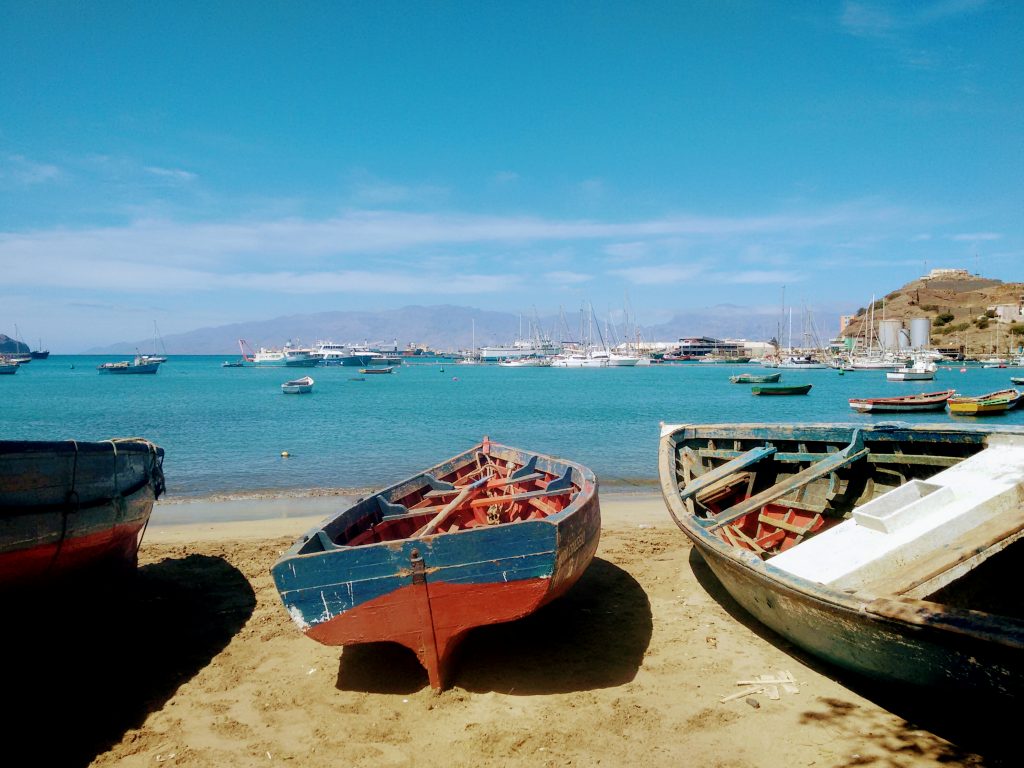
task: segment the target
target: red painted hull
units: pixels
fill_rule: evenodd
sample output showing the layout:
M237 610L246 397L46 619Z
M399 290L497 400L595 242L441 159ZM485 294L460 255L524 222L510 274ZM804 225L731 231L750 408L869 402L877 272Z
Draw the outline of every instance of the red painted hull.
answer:
M25 549L0 553L0 585L13 585L37 582L43 579L58 579L70 573L101 564L135 566L145 520L128 525L122 525L100 533L42 544Z
M432 687L442 688L447 677L449 659L459 642L472 628L521 619L567 591L578 578L564 581L554 590L550 579L533 579L509 583L453 584L442 582L407 586L363 604L326 622L310 627L305 634L326 645L342 645L387 640L399 643L411 649L427 671Z

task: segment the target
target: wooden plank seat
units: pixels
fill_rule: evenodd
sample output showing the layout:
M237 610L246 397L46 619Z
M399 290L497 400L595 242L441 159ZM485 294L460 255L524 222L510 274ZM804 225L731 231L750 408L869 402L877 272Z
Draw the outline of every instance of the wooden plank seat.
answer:
M705 490L709 489L711 486L776 453L777 449L773 446L761 446L752 449L688 481L680 492L680 498L684 502Z
M752 512L760 510L763 506L801 488L830 473L838 470L868 454L870 450L864 447L858 430L850 444L841 450L793 475L786 477L771 487L723 511L707 522L707 530L716 530Z

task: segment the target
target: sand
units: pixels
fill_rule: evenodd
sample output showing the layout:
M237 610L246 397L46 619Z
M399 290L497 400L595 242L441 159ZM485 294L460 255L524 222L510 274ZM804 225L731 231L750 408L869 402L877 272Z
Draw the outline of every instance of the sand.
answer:
M4 719L6 755L31 754L35 764L112 766L661 766L781 766L993 764L1000 761L992 736L965 722L955 700L929 706L899 692L876 689L808 659L748 617L727 597L654 496L604 495L602 543L593 564L572 592L524 621L476 630L464 641L450 690L435 694L410 651L385 643L343 649L323 646L304 637L286 616L267 570L281 551L323 516L301 517L302 498L270 520L163 525L159 508L145 537L138 574L129 587L115 592L84 584L76 593L24 602L9 612L3 650L9 663L3 697L17 712ZM742 679L785 671L792 673L800 689L775 700L759 695L722 703Z

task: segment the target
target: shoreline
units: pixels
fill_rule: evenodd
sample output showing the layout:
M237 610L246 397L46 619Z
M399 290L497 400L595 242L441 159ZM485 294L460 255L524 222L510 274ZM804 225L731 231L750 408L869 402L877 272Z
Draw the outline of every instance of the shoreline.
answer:
M155 502L148 530L168 527L239 523L256 523L269 520L289 520L304 519L317 521L333 514L362 497L375 493L378 489L322 488L219 494L197 497L165 497ZM621 485L601 486L600 495L602 510L608 506L617 507L630 501L647 503L656 500L664 513L665 519L671 521L662 504L659 487L655 485L642 487Z

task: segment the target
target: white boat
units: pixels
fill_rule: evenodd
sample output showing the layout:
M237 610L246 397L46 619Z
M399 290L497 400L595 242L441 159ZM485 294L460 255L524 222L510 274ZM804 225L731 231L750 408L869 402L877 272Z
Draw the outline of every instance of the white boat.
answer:
M318 353L311 349L300 349L287 344L281 349L274 349L262 347L256 352L249 351L247 343L244 339L240 339L239 344L243 360L256 366L311 367L316 366L322 358Z
M773 367L789 369L800 369L804 370L813 369L826 369L831 367L827 364L819 361L807 355L794 355L786 358L778 362L779 363Z
M588 357L581 353L576 352L554 356L551 359L551 366L562 368L577 368L588 367Z
M634 367L639 364L640 358L635 356L613 352L608 354L607 361L607 365L610 367Z
M0 357L0 375L12 375L17 373L20 364L2 357Z
M934 379L937 366L934 362L926 362L922 360L917 360L914 365L910 367L901 368L886 373L887 380L892 381L930 381Z
M281 389L284 394L304 394L312 392L314 381L310 376L305 377L287 382L281 385Z
M319 341L315 346L315 350L320 358L318 364L322 366L336 366L363 367L367 365L375 354L364 347L356 345L336 343L332 341Z
M525 357L523 358L518 358L498 361L498 365L502 367L549 367L553 364L547 358L535 357Z

